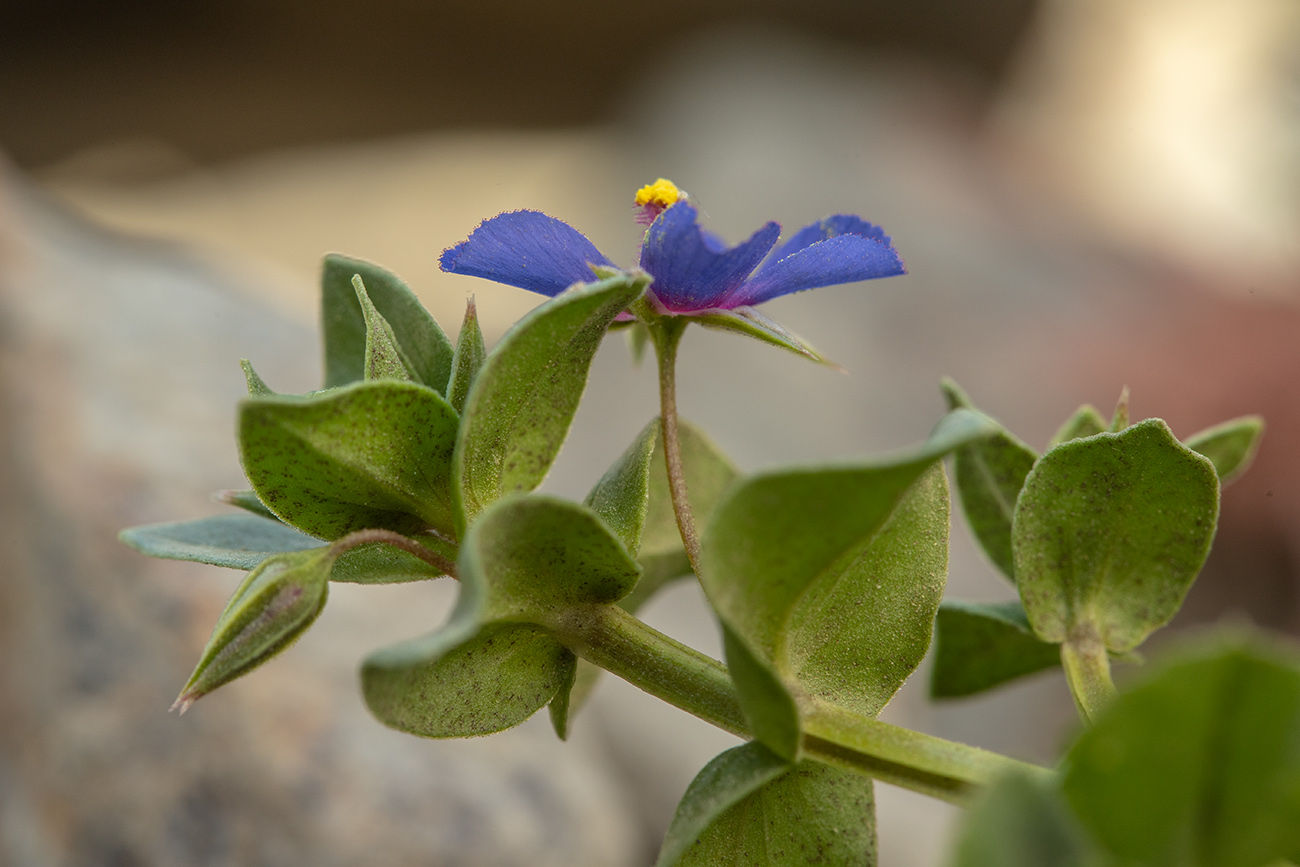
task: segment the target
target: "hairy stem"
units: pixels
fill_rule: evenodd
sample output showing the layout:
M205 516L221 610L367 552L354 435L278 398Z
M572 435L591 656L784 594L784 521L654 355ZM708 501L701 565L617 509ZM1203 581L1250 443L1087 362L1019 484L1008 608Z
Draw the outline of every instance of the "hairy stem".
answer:
M701 549L693 514L690 507L682 457L676 402L675 369L677 350L688 321L678 317L664 316L650 323L648 327L655 346L658 365L661 411L661 425L664 454L670 493L677 524L688 559L694 572L700 574Z
M406 536L389 530L375 528L355 531L340 538L330 545L340 555L363 545L381 543L397 548L418 558L451 577L457 578L455 563L433 550Z

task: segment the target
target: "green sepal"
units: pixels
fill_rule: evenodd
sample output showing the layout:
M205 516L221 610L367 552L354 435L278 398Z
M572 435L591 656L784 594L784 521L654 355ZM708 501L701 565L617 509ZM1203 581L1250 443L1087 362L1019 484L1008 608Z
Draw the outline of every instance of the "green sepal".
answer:
M542 481L564 441L586 382L589 366L611 321L646 290L649 276L621 274L570 289L540 305L515 324L487 358L467 398L454 459L457 534L462 536L464 527L493 502L509 494L528 492Z
M1109 430L1109 423L1104 419L1096 408L1090 404L1084 404L1060 427L1048 444L1048 450L1065 442L1092 436Z
M785 349L810 360L835 369L844 370L841 366L825 357L802 338L780 325L752 307L743 306L725 310L717 310L687 315L683 317L711 329L727 331L758 339L763 342Z
M456 412L434 391L418 384L387 380L353 384L309 397L249 398L239 406L239 446L245 473L261 501L283 521L313 536L330 540L363 528L384 528L414 536L430 528L451 534L451 460L458 424Z
M1234 640L1170 663L1118 697L1072 747L1065 761L1064 792L1084 827L1121 863L1169 867L1258 867L1284 860L1300 863L1300 662L1294 651Z
M768 783L790 770L792 765L755 740L726 751L712 759L691 782L678 805L667 831L655 867L675 867L683 856L721 815Z
M933 699L957 698L975 694L1018 678L1060 665L1060 646L1042 641L1034 636L1020 602L982 604L948 599L941 604L936 621L935 652L931 671L930 694Z
M1034 450L1001 427L996 434L955 450L953 454L956 485L963 510L973 534L992 563L1010 580L1015 581L1011 541L1012 520L1016 501L1026 476L1039 456ZM941 386L950 409L964 408L975 409L967 396L952 379L943 379Z
M377 309L369 296L361 275L357 274L352 277L352 284L362 311L366 331L363 381L388 380L407 381L427 385L404 352L390 324Z
M1244 473L1254 460L1264 430L1264 420L1261 416L1251 415L1230 420L1198 432L1184 441L1188 447L1208 458L1214 465L1222 486L1226 485Z
M364 380L366 368L366 319L352 281L353 276L360 275L373 305L390 326L395 339L421 381L442 393L450 375L453 348L443 331L407 286L389 271L371 263L332 253L324 258L322 270L321 320L324 343L325 389Z
M475 301L472 296L467 302L466 312L459 332L451 367L450 379L447 384L446 393L449 402L458 413L463 411L466 399L486 358L486 350L483 335L478 321Z
M650 332L645 323L638 320L630 323L627 328L627 338L629 351L634 365L640 365L644 358L646 348L650 343Z
M1104 433L1064 443L1045 453L1028 476L1016 506L1013 531L1015 572L1022 601L1035 634L1044 641L1061 643L1076 629L1097 636L1110 652L1124 653L1138 646L1148 634L1172 619L1205 560L1217 523L1219 492L1217 474L1209 460L1176 441L1163 421L1151 418L1116 433Z
M245 379L248 392L250 396L266 396L276 394L257 373L248 359L241 359L240 363Z
M1052 781L1013 771L997 779L978 796L964 819L956 841L951 867L1094 867L1100 863L1097 852L1071 814L1059 789Z
M199 698L264 663L285 649L306 631L323 609L327 598L330 571L338 555L327 546L313 550L277 554L265 560L246 577L227 604L195 669L172 708L183 712Z
M712 761L691 784L679 810L692 806L685 818L704 825L689 847L679 845L686 838L687 824L673 820L680 830L669 838L674 850L661 854L657 867L712 867L720 864L753 865L757 867L805 867L810 864L875 866L877 858L874 792L872 778L808 760L765 780L774 767L753 754L762 747L751 744L733 749ZM726 804L741 792L744 796Z
M926 654L946 575L948 512L947 483L938 463L947 452L997 431L997 426L980 414L960 408L946 415L925 445L891 458L848 465L762 474L743 481L725 497L705 532L702 583L718 616L754 657L764 662L796 696L804 693L870 716L878 712ZM743 688L739 691L743 708L748 700Z

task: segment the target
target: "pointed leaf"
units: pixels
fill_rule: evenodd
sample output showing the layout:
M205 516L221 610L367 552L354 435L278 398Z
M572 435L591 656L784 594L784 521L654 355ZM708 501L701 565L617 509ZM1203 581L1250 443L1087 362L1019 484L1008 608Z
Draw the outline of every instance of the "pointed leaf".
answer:
M453 349L445 334L406 285L389 271L365 261L330 253L323 262L321 315L325 352L325 388L331 388L362 380L365 372L366 336L365 318L352 282L353 275L360 275L376 309L390 325L396 340L422 381L441 393L449 378Z
M411 362L404 353L391 326L375 307L367 292L362 277L358 274L353 277L352 284L362 311L366 331L363 380L368 381L386 379L415 382L425 384Z
M334 539L361 528L386 528L412 535L431 527L448 534L451 529L450 463L458 422L455 411L432 390L412 383L379 381L348 386L307 398L250 398L241 404L239 418L240 452L245 471L261 501L286 523L319 538Z
M527 492L541 482L564 441L585 384L591 361L607 328L614 318L645 291L648 277L623 275L575 287L540 305L518 322L488 357L466 402L455 458L458 531L490 504L510 493Z
M1013 773L1000 778L985 790L971 808L963 822L951 867L1092 867L1098 863L1095 852L1071 815L1060 792L1047 781L1019 773Z
M1072 748L1066 762L1064 791L1084 825L1120 862L1163 867L1258 867L1281 860L1300 861L1300 661L1293 655L1240 644L1172 664L1140 686L1122 694Z
M217 502L237 507L251 513L279 522L278 518L266 507L252 490L221 490L213 493L212 499Z
M787 762L797 762L801 756L802 742L802 728L796 701L771 663L757 657L747 644L734 633L725 622L721 623L724 652L729 672L734 682L747 723L756 740Z
M718 615L755 656L769 664L787 684L870 715L885 704L926 652L945 579L947 543L947 485L938 461L949 451L996 431L996 426L980 414L961 409L948 413L925 445L890 459L837 467L776 472L754 477L737 485L720 505L705 534L702 583Z
M954 453L954 467L957 486L964 513L975 537L993 564L1014 582L1011 536L1012 519L1016 501L1025 478L1038 456L1031 448L1003 428L994 435L958 449ZM941 384L951 410L961 407L974 409L968 398L952 380L946 380Z
M460 329L452 362L452 368L446 391L449 402L458 413L462 412L468 395L486 358L486 351L483 336L478 322L475 302L472 296L468 301L465 316Z
M280 522L249 514L223 514L195 520L144 525L123 530L118 536L126 544L151 557L190 561L250 571L273 554L321 547L320 541Z
M931 697L936 699L962 697L980 692L1017 678L1060 665L1060 646L1040 641L1033 634L1020 602L985 604L946 599L940 606L936 623L935 653L931 673Z
M585 500L585 504L601 517L615 533L632 556L636 556L640 548L642 534L646 519L651 466L659 425L657 417L645 427L637 438L601 478Z
M1264 429L1264 419L1259 416L1243 416L1206 429L1188 438L1185 443L1190 448L1208 458L1214 465L1222 484L1226 484L1236 479L1247 470L1254 459Z
M1064 442L1092 436L1109 430L1109 424L1091 404L1085 404L1079 408L1071 418L1066 421L1053 437L1048 446L1049 449Z
M561 681L555 693L548 706L549 715L557 737L561 740L567 740L571 710L571 699L577 679L579 659L570 652L564 663Z
M1161 420L1149 419L1117 433L1104 433L1064 443L1045 454L1030 473L1017 503L1013 531L1015 570L1021 598L1036 635L1047 642L1063 642L1075 627L1095 632L1111 652L1128 652L1173 617L1205 560L1216 526L1219 496L1217 475L1210 461L1179 443Z
M245 377L247 390L250 396L263 396L276 394L262 379L257 373L248 359L241 359L240 364Z
M692 781L679 803L660 851L655 867L670 867L679 863L681 857L723 813L773 780L790 770L792 766L758 742L751 742L725 751L708 763Z
M839 365L825 357L802 338L772 320L753 307L742 306L731 309L692 314L686 318L712 329L728 331L757 339L761 341L787 350L823 365L842 370Z
M693 845L675 861L660 860L660 864L674 864L684 867L709 867L726 864L766 867L804 867L811 864L873 866L877 863L876 833L873 782L871 778L807 760L758 788L716 816Z

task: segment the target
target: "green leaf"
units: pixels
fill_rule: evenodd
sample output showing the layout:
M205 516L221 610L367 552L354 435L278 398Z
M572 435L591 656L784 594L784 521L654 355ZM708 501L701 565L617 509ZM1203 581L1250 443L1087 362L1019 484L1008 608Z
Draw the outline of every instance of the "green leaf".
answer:
M265 396L274 395L275 393L262 379L257 373L248 359L241 359L240 364L245 377L247 389L250 396Z
M367 323L351 279L358 274L363 279L367 293L377 310L390 325L395 339L421 380L441 393L449 378L453 351L450 341L409 288L391 272L365 261L330 253L323 261L321 311L325 353L325 389L363 380L365 372Z
M1098 863L1094 849L1071 816L1059 791L1045 780L1018 773L1002 776L981 793L964 818L951 867L1089 867Z
M529 491L542 481L564 441L585 384L590 364L607 328L614 318L645 291L649 277L621 275L570 289L539 306L517 322L487 358L466 401L454 463L458 531L475 518L488 505L507 494Z
M451 529L450 465L458 421L455 411L430 388L398 381L376 381L343 387L308 398L251 398L241 403L239 417L240 452L245 471L260 500L285 522L315 536L331 540L361 528L386 528L413 536L431 527L447 534Z
M199 698L268 661L286 648L305 632L323 610L328 593L329 574L337 555L327 546L315 550L276 554L267 559L248 575L227 604L195 669L173 706L182 713Z
M278 518L266 507L252 490L224 490L213 493L212 499L217 502L237 507L253 514L268 518L278 522Z
M340 556L331 574L331 580L335 582L361 584L389 584L428 580L442 576L443 572L418 557L382 543L357 546ZM421 536L413 540L444 555L449 562L455 562L456 552L455 546L428 536Z
M1095 435L1109 430L1109 424L1101 415L1095 407L1089 404L1085 404L1079 408L1071 418L1066 421L1049 442L1049 449L1062 443Z
M1158 867L1258 867L1280 859L1300 860L1300 662L1292 655L1240 644L1172 664L1137 688L1121 695L1093 727L1082 735L1069 753L1064 781L1065 793L1086 827L1122 862Z
M466 399L486 358L486 351L483 336L478 322L475 302L472 296L468 301L465 315L458 337L449 380L446 391L449 402L458 413L463 411Z
M766 782L717 814L690 847L673 861L660 856L659 866L706 867L722 864L768 867L805 867L810 864L875 866L877 855L873 784L871 778L808 760ZM737 768L733 775L726 765L710 773L710 768L720 760L740 764L725 753L701 773L682 802L700 802L706 810L716 806L705 787L711 783L719 789L717 800L729 800L726 785L749 783L765 775L764 769Z
M661 587L673 579L693 573L684 549L672 504L665 464L662 460L654 460L651 465L647 512L638 559L643 569L643 575L634 592L621 603L623 608L633 612ZM723 494L741 476L736 467L709 437L698 428L679 419L678 431L688 495L697 526L703 527L708 524ZM654 455L663 455L661 431L656 431Z
M723 621L721 625L724 652L729 672L738 692L747 723L756 740L787 762L794 763L801 757L802 743L802 731L798 705L772 664L756 656L746 643Z
M776 472L753 477L737 485L720 505L705 534L702 583L718 615L755 657L769 665L788 686L870 716L879 711L920 661L928 646L946 572L948 511L946 479L937 463L947 452L996 431L996 425L978 414L961 408L946 415L926 445L889 459L843 466ZM741 702L749 716L751 700L739 682Z
M761 341L787 350L823 365L842 370L839 365L825 357L802 338L786 329L754 308L744 306L725 310L717 310L685 317L711 329L728 331L757 339Z
M187 521L161 523L130 528L119 533L119 538L129 546L151 557L189 561L245 570L250 570L274 554L322 547L320 541L280 522L249 514L225 514Z
M490 734L519 725L548 703L564 683L572 666L572 654L541 628L527 624L490 623L481 627L468 620L451 625L429 636L374 653L366 660L362 672L363 695L370 710L384 724L405 732L431 738L468 737Z
M570 715L573 709L572 700L575 685L577 681L580 660L570 652L566 660L561 682L548 706L549 715L556 735L561 740L567 740Z
M601 517L615 533L632 556L636 556L640 548L642 535L646 520L651 467L659 424L657 417L645 427L637 438L600 479L585 500L585 504Z
M1039 456L1033 450L1003 428L995 434L954 451L954 467L957 486L964 513L974 535L993 564L1014 582L1011 536L1012 519L1016 501L1026 476ZM962 408L975 409L963 391L951 379L944 379L942 387L950 409Z
M984 604L945 599L940 607L936 623L935 653L931 673L931 697L936 699L961 697L981 692L1016 678L1061 665L1058 645L1043 642L1034 636L1020 602Z
M1060 644L1075 629L1095 633L1112 653L1129 651L1174 616L1207 556L1218 516L1218 479L1211 462L1179 443L1161 420L1152 418L1117 433L1104 433L1062 444L1045 454L1030 473L1017 503L1013 529L1014 567L1021 598L1036 636Z
M749 742L720 754L707 764L689 785L677 808L660 851L655 867L671 867L678 864L681 857L722 814L767 784L788 771L792 766L758 742Z
M404 353L391 326L375 307L367 292L361 275L357 274L352 279L352 284L362 311L366 331L363 380L367 381L389 379L425 384L411 362Z
M1185 445L1208 458L1214 465L1222 485L1233 481L1246 471L1254 460L1264 428L1264 419L1259 416L1243 416L1203 430L1187 439Z

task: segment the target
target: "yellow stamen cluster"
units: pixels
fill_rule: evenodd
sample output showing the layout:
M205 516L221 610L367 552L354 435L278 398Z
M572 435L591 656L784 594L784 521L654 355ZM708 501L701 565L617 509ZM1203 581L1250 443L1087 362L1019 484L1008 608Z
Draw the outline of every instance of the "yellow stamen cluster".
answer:
M672 181L660 178L653 183L643 187L637 191L635 198L635 206L656 206L660 208L666 208L676 203L684 195Z

